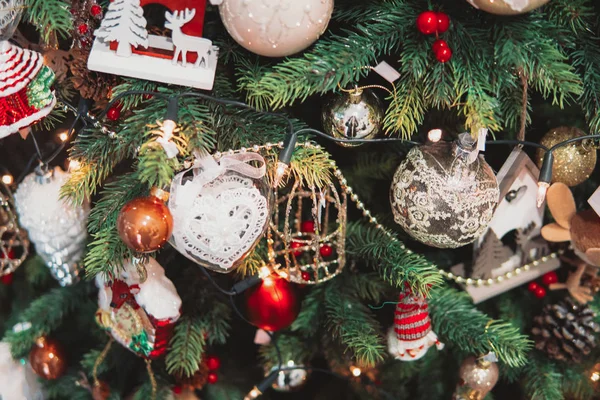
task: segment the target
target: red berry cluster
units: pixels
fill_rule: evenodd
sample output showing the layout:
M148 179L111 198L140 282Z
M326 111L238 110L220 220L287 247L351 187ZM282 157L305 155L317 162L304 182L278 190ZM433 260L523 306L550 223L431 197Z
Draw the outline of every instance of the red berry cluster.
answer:
M446 32L449 28L450 22L448 15L442 12L426 11L419 15L416 22L418 30L425 35L436 34L436 39L432 46L432 50L438 61L444 63L450 60L452 56L452 52L446 41L439 38L439 34Z
M221 362L219 358L215 355L211 355L207 357L206 364L207 366L210 371L208 375L207 376L207 381L209 384L213 384L217 383L218 379L218 376L216 372L220 367L221 366Z
M531 281L528 286L528 290L536 297L540 299L545 297L546 293L546 289L535 281ZM559 281L556 272L552 271L547 273L542 276L542 284L548 286Z

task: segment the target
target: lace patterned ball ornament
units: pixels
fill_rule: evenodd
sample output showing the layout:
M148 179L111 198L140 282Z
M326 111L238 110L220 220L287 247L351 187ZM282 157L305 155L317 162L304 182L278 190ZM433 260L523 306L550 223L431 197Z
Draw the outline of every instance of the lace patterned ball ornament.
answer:
M549 2L549 0L466 0L474 7L492 14L503 15L515 15L527 13Z
M325 31L333 11L333 0L306 0L302 1L292 0L212 0L212 4L220 4L219 8L222 21L230 35L242 46L250 51L263 56L274 57L282 57L294 54L303 50L312 44Z
M233 271L252 250L264 234L268 224L271 207L271 190L267 181L265 161L260 154L248 151L234 154L227 154L220 157L206 156L198 160L192 169L180 173L173 179L168 206L174 220L174 229L170 242L177 250L190 259L203 266L216 272L227 273Z
M60 188L69 178L70 174L57 167L47 172L38 170L27 176L19 186L15 194L15 205L22 226L27 229L31 241L35 246L36 251L46 263L55 279L63 286L68 286L77 281L86 247L87 233L86 223L90 209L88 201L84 201L81 206L76 206L60 198Z
M0 182L0 277L8 276L16 270L28 256L29 241L27 236L27 232L19 226L12 196L9 188L4 184Z
M413 238L427 245L440 248L456 248L469 244L482 235L490 222L499 199L499 189L496 178L491 168L478 153L469 134L464 133L454 142L440 142L413 147L395 173L390 193L392 209L395 221Z
M7 40L11 38L15 31L19 23L23 11L25 7L24 0L0 0L0 41Z
M269 231L270 261L280 276L293 282L301 284L315 284L327 281L340 273L345 265L345 241L347 221L347 194L332 183L320 189L302 187L299 181L295 181L276 201L277 209L273 216Z

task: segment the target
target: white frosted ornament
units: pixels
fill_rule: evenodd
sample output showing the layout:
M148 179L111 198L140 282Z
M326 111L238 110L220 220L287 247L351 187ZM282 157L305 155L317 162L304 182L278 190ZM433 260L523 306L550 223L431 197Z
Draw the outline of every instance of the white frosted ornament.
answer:
M63 286L67 286L77 281L86 246L87 234L86 223L90 208L87 200L80 206L74 206L66 200L60 198L60 189L70 177L69 173L63 171L59 166L53 170L47 171L37 171L28 175L19 186L15 194L15 205L21 225L28 231L31 242L35 245L36 251L46 263L55 279Z
M216 272L227 273L235 269L251 251L263 235L268 225L271 207L271 191L266 178L266 169L263 157L252 152L223 155L218 161L210 155L198 159L192 169L179 173L172 182L168 206L173 218L173 232L170 242L179 252L199 264Z
M13 360L10 351L10 347L8 343L4 342L0 342L0 399L5 400L44 400L44 395L36 375L28 364L24 362L22 363Z
M466 0L474 7L492 14L503 15L517 15L529 12L549 2L549 0Z
M282 57L297 53L307 48L323 34L329 22L333 9L334 0L210 0L214 4L219 4L221 18L229 34L243 47L257 54L270 57Z

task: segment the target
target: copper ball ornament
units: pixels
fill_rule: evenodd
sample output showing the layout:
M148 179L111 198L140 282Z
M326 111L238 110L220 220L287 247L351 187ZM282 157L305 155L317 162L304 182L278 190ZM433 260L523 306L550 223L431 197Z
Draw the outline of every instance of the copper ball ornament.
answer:
M48 380L53 380L59 378L65 373L67 366L67 362L64 350L61 344L55 340L47 337L40 337L35 343L29 355L29 361L34 372L39 376Z
M263 282L246 291L246 308L249 321L257 327L267 331L276 331L289 327L297 317L300 311L300 302L292 283L276 275L270 275L263 280Z
M472 6L476 8L492 14L501 15L520 15L531 11L549 2L551 0L523 0L519 1L509 0L467 0Z
M173 219L169 210L163 200L153 195L147 197L137 198L127 203L121 210L118 216L117 227L120 237L129 248L137 252L144 253L152 252L158 250L167 242L171 235L173 230Z
M97 381L93 386L91 392L93 400L106 400L110 397L111 393L110 387L109 386L106 382L102 381Z
M595 148L584 141L570 143L553 151L554 160L552 170L552 182L561 182L569 186L575 186L587 180L594 170L597 162L597 156ZM584 136L586 133L575 127L566 127L562 126L551 130L542 137L540 144L549 148L557 144L573 138ZM536 150L536 163L540 169L545 152L541 149Z
M499 378L499 370L497 364L493 362L486 361L482 359L471 356L464 360L459 371L459 381L452 400L483 400L486 396L495 386Z

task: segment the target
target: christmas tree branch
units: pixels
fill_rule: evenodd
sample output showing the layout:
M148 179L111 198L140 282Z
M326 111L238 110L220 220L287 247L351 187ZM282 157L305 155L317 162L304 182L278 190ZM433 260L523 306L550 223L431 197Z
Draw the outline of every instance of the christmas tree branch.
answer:
M174 334L169 344L169 351L165 360L168 373L180 376L185 376L190 377L199 369L199 365L202 359L202 355L206 344L204 336L205 332L204 328L204 324L193 317L183 316L176 326Z
M524 388L528 398L534 400L563 400L564 398L561 385L562 377L555 364L546 359L542 359L539 354L535 353L528 358L528 366L524 370Z
M29 22L40 29L42 37L47 44L52 34L54 33L67 38L72 28L72 17L70 11L71 5L69 1L63 0L27 0L25 4L26 8L26 15Z

